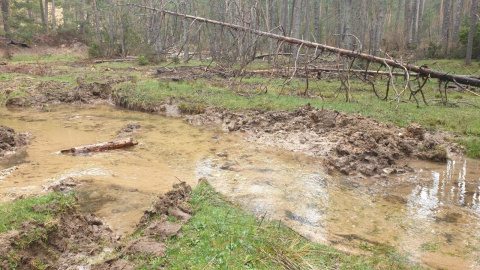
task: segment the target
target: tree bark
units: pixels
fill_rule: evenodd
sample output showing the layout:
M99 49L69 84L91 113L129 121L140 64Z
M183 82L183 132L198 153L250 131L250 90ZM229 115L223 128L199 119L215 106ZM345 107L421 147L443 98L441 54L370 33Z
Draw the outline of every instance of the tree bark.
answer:
M351 32L351 12L352 0L345 0L344 3L345 17L344 34L343 32L344 37L344 41L346 46L345 48L349 50L350 50L354 49L353 42L354 39L349 35L353 34Z
M399 24L401 12L403 1L404 0L398 0L398 4L396 12L395 24L394 29L394 38L396 45L396 46L400 46L399 35Z
M101 34L100 29L99 16L97 8L97 4L96 0L93 0L93 5L95 20L95 25L97 40L100 50L101 53L103 51L102 44Z
M314 32L315 42L322 43L322 31L321 24L322 26L320 19L321 21L321 1L319 0L314 0Z
M189 43L188 45L189 37L189 25L185 17L182 21L183 31L183 60L185 63L188 62L189 58ZM181 13L187 14L187 5L185 1L183 0L180 3L180 7Z
M477 20L477 15L476 13L478 9L478 0L472 0L472 2L470 12L470 29L468 37L467 49L466 56L466 65L471 65L472 60L473 46L473 42L476 29Z
M302 15L302 9L303 1L301 0L295 0L294 10L293 25L293 37L297 39L301 38L300 37L300 31ZM297 61L297 55L299 54L298 50L301 49L297 46L295 49L294 56L295 61Z
M375 28L375 32L374 47L373 55L378 55L379 50L380 50L382 35L384 21L385 5L385 1L387 0L381 0L379 12L377 18L377 23Z
M423 22L423 18L425 7L425 0L420 0L419 7L418 25L417 30L417 35L415 41L418 46L420 46L421 45L422 35Z
M441 44L443 49L446 54L448 51L449 40L449 36L450 30L449 32L450 24L450 0L446 0L444 1L443 10L443 20L442 25Z
M43 9L44 11L43 4L43 0L39 0L39 4L41 16L42 23L45 24L46 20L45 19L45 15Z
M47 35L49 32L49 24L48 7L48 0L45 0L44 5L44 11L46 31Z
M51 0L52 2L52 7L51 11L52 17L52 31L56 32L56 22L55 5L55 0Z
M411 16L411 11L410 0L405 0L404 13L404 32L405 46L409 46L408 45L410 42L409 38L410 36Z
M416 42L417 33L418 29L419 11L419 0L414 0L412 4L412 13L413 17L412 24L412 36L411 38L412 42Z
M464 0L458 0L453 2L455 2L455 9L454 23L452 33L452 43L458 43L459 33L459 29L460 29L463 12Z

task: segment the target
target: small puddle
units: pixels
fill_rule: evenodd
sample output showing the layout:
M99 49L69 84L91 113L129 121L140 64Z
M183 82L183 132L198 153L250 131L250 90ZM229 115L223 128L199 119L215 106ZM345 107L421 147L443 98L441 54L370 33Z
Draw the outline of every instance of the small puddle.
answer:
M460 269L480 269L480 162L467 159L451 161L447 164L437 164L425 162L411 162L417 173L385 178L365 179L361 180L328 175L320 159L285 150L278 149L246 141L242 134L203 130L189 126L181 120L116 109L108 106L80 107L57 106L50 113L32 109L0 110L0 125L7 125L19 132L30 131L34 136L29 147L15 156L0 162L0 171L15 167L10 174L0 178L0 202L6 202L22 196L46 192L45 187L64 179L75 179L81 183L77 190L82 211L93 212L107 221L116 232L125 235L131 233L143 213L158 195L168 191L179 179L193 186L204 176L221 193L262 219L279 220L313 241L330 244L339 249L355 253L368 253L374 250L388 250L390 246L411 259L435 268ZM138 123L142 128L130 135L140 142L136 147L80 156L62 155L55 153L62 149L117 139L117 133L129 123Z

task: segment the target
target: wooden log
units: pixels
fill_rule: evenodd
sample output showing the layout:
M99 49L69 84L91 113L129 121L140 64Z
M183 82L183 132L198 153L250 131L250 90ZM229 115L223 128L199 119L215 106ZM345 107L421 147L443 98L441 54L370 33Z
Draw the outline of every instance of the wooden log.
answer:
M475 78L459 75L455 75L430 69L426 67L413 65L392 59L379 57L376 56L326 45L301 39L284 36L242 26L204 18L175 12L163 9L158 9L131 3L128 3L124 5L139 7L143 9L147 9L166 14L192 20L197 23L205 23L227 27L234 30L256 35L263 36L273 39L321 51L325 51L342 56L354 58L360 58L368 61L390 66L390 67L402 69L406 69L410 72L414 72L427 77L439 79L443 81L448 81L473 86L480 87L480 80Z
M80 153L97 152L104 151L121 148L131 146L137 145L138 143L132 138L128 138L126 139L101 143L83 146L70 148L70 149L61 150L60 152L63 154L74 153Z
M137 58L126 58L124 59L110 59L100 60L96 60L92 63L97 64L101 63L116 62L132 62L137 60Z

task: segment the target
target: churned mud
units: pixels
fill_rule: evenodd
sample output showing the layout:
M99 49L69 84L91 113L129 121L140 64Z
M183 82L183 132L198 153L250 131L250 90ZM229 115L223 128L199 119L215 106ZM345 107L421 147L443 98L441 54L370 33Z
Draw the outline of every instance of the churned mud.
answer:
M15 150L16 151L26 146L29 142L29 138L31 134L27 132L19 133L15 132L15 130L9 127L5 126L0 126L0 158L6 156L15 154Z
M348 114L333 110L313 108L308 104L292 112L277 111L273 112L261 112L255 111L240 113L235 113L222 108L210 108L203 114L185 117L187 122L199 126L211 124L221 126L224 130L232 132L239 131L247 134L249 141L303 153L312 156L323 157L327 166L346 175L375 176L385 176L396 173L402 173L414 171L406 163L407 159L415 158L439 162L446 162L450 153L460 153L459 148L443 139L443 134L435 135L428 132L417 124L412 124L406 128L400 128L390 124L381 123L371 118L355 114Z
M181 223L188 221L191 217L192 210L188 203L191 193L191 187L183 182L175 185L172 190L163 195L159 196L152 208L146 211L137 226L140 236L130 240L115 234L103 220L93 214L83 214L72 208L60 214L54 224L40 224L29 222L24 223L20 229L6 232L0 234L0 258L4 260L0 265L0 269L11 269L9 261L17 263L15 269L30 269L42 266L48 269L135 269L133 264L122 257L129 255L148 255L164 258L167 246L164 242L167 238L181 233ZM23 246L19 246L23 238L32 235L41 230L45 235L42 239L31 242L24 242ZM46 206L34 206L34 211L40 212L45 211L56 211L56 205L48 205ZM169 216L177 218L180 223L166 221Z

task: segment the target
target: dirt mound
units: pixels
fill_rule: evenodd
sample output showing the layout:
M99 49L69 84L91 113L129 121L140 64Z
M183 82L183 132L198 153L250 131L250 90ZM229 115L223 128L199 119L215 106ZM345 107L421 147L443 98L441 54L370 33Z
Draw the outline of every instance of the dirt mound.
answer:
M279 111L271 112L263 112L253 111L242 113L230 112L223 108L209 108L205 114L186 117L186 121L195 125L211 124L220 125L227 131L238 131L249 134L248 140L303 153L310 155L324 157L327 165L347 175L362 175L366 176L387 175L393 173L402 173L411 169L399 163L405 158L417 158L435 161L446 162L448 151L459 151L455 146L427 132L417 124L413 124L406 129L397 127L391 124L381 123L371 118L355 114L348 114L333 110L313 108L308 104L292 112Z
M4 260L2 265L0 265L2 269L10 269L8 261L17 265L15 269L36 269L40 265L44 266L49 269L69 269L85 267L89 262L104 258L107 250L113 250L118 244L119 237L115 235L108 226L104 225L102 221L97 217L93 215L81 215L72 210L70 210L65 213L61 214L58 220L55 224L41 224L29 223L23 224L21 229L0 234L0 241L2 248L0 251ZM28 242L28 237L40 233L45 233L47 238L43 240L39 239L32 242ZM37 207L34 211L55 211L55 205L44 207Z
M17 150L25 146L29 143L29 139L32 135L29 133L16 133L12 128L4 126L0 126L0 157L7 155L13 154Z
M20 229L6 232L0 234L0 269L11 269L11 265L16 265L15 269L37 269L42 267L46 269L134 269L134 264L121 258L130 255L144 255L160 257L165 257L166 245L164 240L181 233L181 223L190 219L191 208L188 204L192 188L184 182L173 186L173 190L159 197L150 210L146 211L138 226L141 236L125 244L120 241L120 237L114 234L108 225L104 224L101 219L92 214L88 215L79 214L72 208L59 215L58 219L52 223L48 224L30 222L23 224ZM34 206L34 211L39 212L59 212L58 206L53 204L42 206ZM176 217L180 223L167 221L167 217ZM28 237L45 234L33 241L29 241ZM115 250L119 251L114 259L110 256ZM61 185L73 186L74 182L70 181Z

